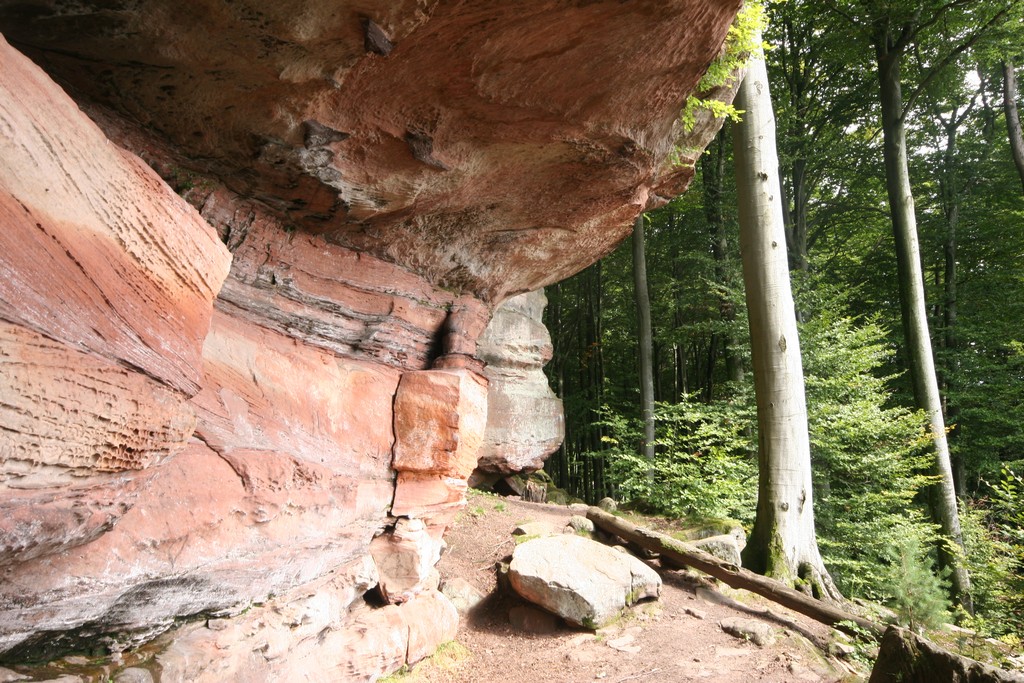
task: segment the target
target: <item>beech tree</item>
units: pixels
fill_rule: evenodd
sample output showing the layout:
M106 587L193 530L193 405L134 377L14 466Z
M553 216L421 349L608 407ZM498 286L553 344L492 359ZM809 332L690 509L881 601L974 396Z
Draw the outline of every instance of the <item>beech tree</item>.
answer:
M955 547L940 543L938 548L942 564L951 570L951 585L954 599L969 612L973 611L970 593L970 579L963 561L963 543L946 429L929 331L915 207L910 178L906 137L907 118L915 102L932 82L960 56L980 41L987 32L998 26L1020 1L986 2L958 0L923 0L903 6L876 0L855 3L828 0L826 4L856 27L866 27L866 37L874 50L876 75L879 87L886 187L895 242L904 341L916 403L927 414L935 455L933 471L938 481L932 492L932 514L945 536ZM941 49L933 50L908 98L903 96L903 72L905 56L921 51L922 36L941 23L949 32Z
M1002 62L1003 80L1003 106L1007 127L1008 139L1015 165L1024 186L1024 142L1017 104L1017 85L1015 67L1011 60L1007 59Z
M795 308L791 291L775 141L775 125L764 57L752 57L734 103L745 114L733 130L740 231L740 245L749 322L758 425L759 488L755 523L743 555L744 565L757 572L793 584L803 583L817 598L841 598L825 568L818 548L814 522L810 450L805 393Z
M644 215L640 214L635 220L633 236L633 251L634 296L637 310L640 385L641 393L641 410L644 427L643 449L646 459L653 461L655 453L655 426L653 356L653 347L650 303L648 291L645 249Z

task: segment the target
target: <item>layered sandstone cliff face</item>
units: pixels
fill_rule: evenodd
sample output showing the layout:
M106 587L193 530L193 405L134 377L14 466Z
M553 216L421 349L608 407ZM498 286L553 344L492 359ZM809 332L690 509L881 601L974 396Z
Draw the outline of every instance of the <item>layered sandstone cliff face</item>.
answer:
M535 466L560 438L560 413L538 370L549 352L537 323L542 295L512 299L477 350L492 313L505 299L566 277L615 247L636 213L683 188L693 171L664 161L679 137L678 111L724 40L737 0L468 2L404 1L221 2L148 0L94 3L28 0L1 4L0 109L0 655L8 661L100 645L119 651L178 624L160 659L165 680L364 680L423 656L455 632L455 612L434 589L444 529L463 504L466 481L479 463L494 473ZM716 127L704 121L682 145L694 156ZM369 591L389 605L374 609L363 598Z

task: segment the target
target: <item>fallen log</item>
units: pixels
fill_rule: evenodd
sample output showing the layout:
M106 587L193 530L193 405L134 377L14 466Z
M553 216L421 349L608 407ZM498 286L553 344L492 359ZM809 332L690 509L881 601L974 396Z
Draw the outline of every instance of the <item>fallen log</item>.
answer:
M884 626L845 611L834 605L817 600L779 582L726 562L686 543L657 532L638 526L595 507L590 507L586 516L599 528L649 550L656 552L674 562L703 572L734 588L748 590L813 619L856 636L861 634L843 622L850 622L881 640L885 630Z

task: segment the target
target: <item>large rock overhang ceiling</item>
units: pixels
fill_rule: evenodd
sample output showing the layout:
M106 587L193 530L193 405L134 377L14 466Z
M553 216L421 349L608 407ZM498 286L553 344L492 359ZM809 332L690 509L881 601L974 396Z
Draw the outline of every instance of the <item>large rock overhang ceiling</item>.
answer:
M97 2L31 1L0 3L0 32L57 78L80 100L96 103L158 135L176 157L164 170L173 180L209 178L270 207L290 227L398 264L447 289L471 292L491 303L565 278L608 252L627 235L632 217L683 189L693 171L664 161L681 136L678 112L719 50L739 0L452 2L424 0L343 2L155 0ZM698 152L715 126L700 124L685 146Z

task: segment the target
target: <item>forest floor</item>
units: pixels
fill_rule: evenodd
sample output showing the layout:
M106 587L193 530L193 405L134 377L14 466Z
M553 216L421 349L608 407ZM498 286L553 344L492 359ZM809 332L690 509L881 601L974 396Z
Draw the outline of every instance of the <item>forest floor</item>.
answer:
M665 581L660 599L635 606L619 621L595 633L560 624L551 634L529 633L513 627L509 620L509 609L523 603L517 598L497 590L496 563L515 549L511 532L520 522L533 521L549 522L560 530L574 513L566 506L534 504L472 492L466 509L445 536L449 547L438 565L443 582L459 576L488 597L462 618L456 643L445 647L433 658L387 680L408 683L499 682L503 683L654 682L700 681L709 683L766 682L827 682L864 680L869 669L830 657L823 651L832 638L832 629L752 594L733 590L691 573L658 569ZM732 617L763 620L773 628L776 642L762 647L723 632L720 621Z

